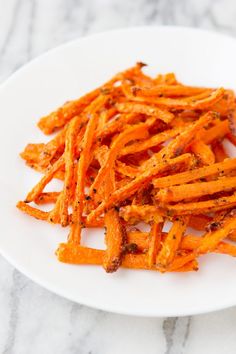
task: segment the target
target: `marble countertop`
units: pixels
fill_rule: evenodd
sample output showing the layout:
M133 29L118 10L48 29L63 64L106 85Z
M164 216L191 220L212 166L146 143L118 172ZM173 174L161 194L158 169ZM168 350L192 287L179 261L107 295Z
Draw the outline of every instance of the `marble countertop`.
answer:
M179 318L162 318L152 319L131 317L111 314L85 307L66 300L47 291L25 277L0 257L0 353L7 354L75 354L119 354L123 353L150 354L231 354L236 352L235 330L236 326L236 308L199 316ZM45 51L69 40L92 33L115 28L139 25L175 25L190 26L213 29L225 33L236 35L236 0L89 0L0 0L0 82L25 63Z

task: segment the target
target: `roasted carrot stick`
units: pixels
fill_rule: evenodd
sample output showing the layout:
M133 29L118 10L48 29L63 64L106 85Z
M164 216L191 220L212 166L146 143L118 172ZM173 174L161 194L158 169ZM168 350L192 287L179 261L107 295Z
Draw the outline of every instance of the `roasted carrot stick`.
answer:
M165 189L161 189L157 194L157 197L162 203L177 202L182 200L191 199L207 195L211 195L215 193L223 191L226 192L236 188L236 177L223 177L216 180L207 182L201 182L189 184L183 184L179 186L175 186L169 187Z

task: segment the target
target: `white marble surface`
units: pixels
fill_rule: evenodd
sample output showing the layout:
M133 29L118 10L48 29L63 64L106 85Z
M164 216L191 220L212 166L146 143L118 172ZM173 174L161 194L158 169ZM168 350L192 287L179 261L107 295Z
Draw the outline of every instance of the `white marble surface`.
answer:
M47 291L26 278L0 257L0 353L9 354L74 354L119 354L123 353L150 354L232 354L236 352L235 330L236 326L236 308L206 315L181 318L168 318L149 319L115 315L87 308L61 298ZM0 81L2 81L23 64L43 52L68 40L88 34L113 28L146 24L151 25L162 24L192 26L213 29L236 36L236 0L92 0L0 0Z

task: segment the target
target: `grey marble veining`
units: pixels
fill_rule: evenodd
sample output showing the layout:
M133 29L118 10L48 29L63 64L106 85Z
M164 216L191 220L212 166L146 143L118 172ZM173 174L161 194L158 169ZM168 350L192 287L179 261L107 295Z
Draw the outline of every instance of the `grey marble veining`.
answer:
M122 353L151 354L231 354L236 352L235 328L236 324L236 308L206 315L181 318L169 318L149 319L115 315L87 308L61 298L47 291L26 278L0 257L0 353L9 354L75 354L118 354ZM31 59L49 49L67 41L81 36L109 29L139 25L171 25L192 26L213 29L236 36L236 0L89 0L0 0L0 81L4 80L13 72Z

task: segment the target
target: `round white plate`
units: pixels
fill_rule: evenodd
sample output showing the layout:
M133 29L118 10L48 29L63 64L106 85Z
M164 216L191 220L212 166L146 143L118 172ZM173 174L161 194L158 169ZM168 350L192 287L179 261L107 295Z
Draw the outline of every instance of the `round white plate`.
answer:
M19 157L19 153L27 143L47 140L36 126L39 117L46 114L65 102L81 95L101 84L119 71L131 66L138 60L149 64L147 71L151 74L164 73L172 71L176 73L179 80L187 84L213 86L224 86L236 89L236 40L217 34L187 28L155 27L144 28L140 27L104 33L75 41L53 50L33 61L13 75L0 89L0 111L1 127L0 131L1 191L1 218L0 249L2 254L19 270L33 280L51 291L82 304L109 311L126 314L150 316L171 316L196 314L225 308L236 304L236 259L220 255L209 255L201 258L199 271L187 274L160 274L155 272L126 270L121 268L116 274L106 274L102 267L68 265L58 262L54 254L59 243L65 241L68 230L35 220L19 212L15 207L17 201L24 198L27 192L40 179L40 174L30 170ZM102 234L94 230L84 236L85 243L100 246Z

